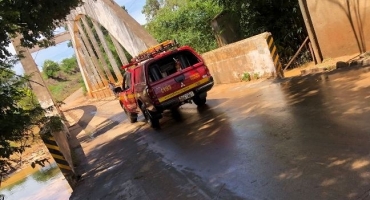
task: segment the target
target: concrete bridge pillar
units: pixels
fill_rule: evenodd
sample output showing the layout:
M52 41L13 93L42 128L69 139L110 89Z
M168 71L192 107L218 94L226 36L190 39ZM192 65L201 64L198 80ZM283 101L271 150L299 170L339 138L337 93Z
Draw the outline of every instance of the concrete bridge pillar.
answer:
M80 49L78 45L79 43L76 42L76 38L72 37L71 36L71 41L75 54L79 69L81 73L87 92L87 94L89 97L93 97L92 88L92 82L91 82L85 69L87 64L85 60L82 60L82 56L80 51L78 50ZM73 31L73 27L71 23L67 23L68 30Z
M42 77L40 72L31 54L27 48L21 46L21 38L24 36L18 35L14 38L12 42L17 54L17 55L21 55L23 56L21 60L20 61L26 74L31 76L31 80L30 84L34 93L38 96L38 100L42 108L46 108L53 107L53 109L47 114L51 116L55 115L59 115L58 111L55 106L54 101L48 88Z
M46 115L51 117L55 116L59 117L63 115L62 114L56 105L46 84L42 77L40 72L30 52L27 48L21 46L21 40L23 36L17 35L12 41L13 45L15 48L17 55L23 55L20 61L24 69L26 75L30 75L30 83L31 87L39 102L42 108L46 110ZM45 144L60 169L68 182L71 186L73 188L76 182L76 175L74 171L73 162L68 142L67 136L69 136L69 130L62 121L62 130L58 131L52 132L49 138L52 138L49 143L45 142ZM45 135L41 135L44 141Z
M85 65L83 65L82 70L86 75L88 82L91 83L92 96L95 98L102 98L102 95L99 93L94 91L97 91L99 87L99 85L96 79L92 70L93 67L90 65L93 65L91 59L88 59L86 56L87 52L84 52L85 48L80 47L82 48L78 50L79 56L80 54L80 59L82 63L85 63ZM83 46L82 40L81 43ZM80 40L80 38L77 39Z
M86 47L86 51L91 59L92 61L92 65L94 74L99 86L99 89L97 90L101 90L104 95L104 96L108 96L112 95L108 92L110 91L106 91L108 84L108 82L105 76L100 67L99 62L91 45L88 38L84 32L80 22L79 23L78 21L77 26L79 30L79 33L82 38L84 45L81 45Z
M105 73L105 74L110 82L114 82L115 81L110 70L108 69L108 65L105 59L101 50L88 22L87 21L85 16L80 17L89 38L92 44L94 49L98 56L98 61L100 61L100 63Z
M106 40L102 31L99 24L92 20L93 24L93 25L100 40L105 52L107 55L111 65L115 74L115 77L117 77L117 82L121 82L123 81L123 77L115 59L112 53L107 44Z
M117 50L117 53L120 59L122 64L124 65L129 63L129 61L128 61L123 49L119 43L114 37L111 33L110 36L114 45L116 50Z
M99 63L94 51L90 51L88 39L84 38L84 32L79 22L82 17L82 22L84 22L83 16L87 16L92 22L101 43L109 59L118 83L122 82L123 78L118 64L115 60L106 43L105 38L100 28L100 26L104 27L109 33L122 63L127 65L128 61L123 50L123 47L130 55L135 56L149 47L158 44L156 40L134 19L122 8L116 3L110 0L85 0L83 6L75 8L67 17L66 23L68 24L70 34L73 42L74 48L83 48L84 45L78 44L79 40L77 38L81 35L86 47L86 63L89 62L88 57L92 56L91 61L96 70L99 70ZM99 84L97 90L91 91L93 93L99 92L105 90L105 96L107 95L112 96L113 93L108 89L104 73L98 71L97 74L93 67L95 78L97 79ZM103 69L105 65L102 57L98 51L99 49L94 43L94 38L90 36L90 39L103 65ZM112 79L108 71L106 71L108 77L110 81ZM88 35L90 30L86 29Z
M81 38L78 38L79 43L80 41L81 47L80 52L83 58L87 65L85 67L87 73L89 78L93 84L93 91L92 91L95 97L99 98L103 98L104 96L100 90L99 92L99 88L103 87L101 82L98 81L101 80L96 77L98 76L93 62L89 55L89 54Z

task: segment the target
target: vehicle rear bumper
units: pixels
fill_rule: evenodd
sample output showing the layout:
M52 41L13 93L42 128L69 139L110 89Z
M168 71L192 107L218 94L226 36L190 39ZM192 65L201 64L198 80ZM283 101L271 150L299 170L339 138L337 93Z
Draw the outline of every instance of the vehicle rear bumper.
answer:
M214 85L214 81L212 75L210 78L210 81L199 87L198 87L194 90L196 94L203 93L208 91L211 90Z
M161 111L164 110L169 109L180 106L181 105L185 103L183 102L182 102L177 98L179 97L174 97L160 104L155 106L157 111ZM204 94L208 91L211 90L214 85L213 77L211 76L208 82L204 84L189 91L184 92L186 93L192 91L196 94L194 95L200 95ZM190 99L186 101L189 103L191 99Z

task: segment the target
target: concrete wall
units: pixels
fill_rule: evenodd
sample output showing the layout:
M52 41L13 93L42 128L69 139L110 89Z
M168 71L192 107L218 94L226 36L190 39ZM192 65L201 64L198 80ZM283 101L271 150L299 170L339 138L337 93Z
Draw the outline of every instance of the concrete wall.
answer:
M370 50L370 20L368 19L370 15L370 0L305 0L312 22L323 58L333 58L346 55L352 55Z
M265 33L234 43L233 43L209 52L205 53L202 55L214 78L216 83L229 83L240 82L243 75L243 73L248 73L253 77L255 73L260 77L272 77L276 76L276 69L267 40L272 35L269 33Z

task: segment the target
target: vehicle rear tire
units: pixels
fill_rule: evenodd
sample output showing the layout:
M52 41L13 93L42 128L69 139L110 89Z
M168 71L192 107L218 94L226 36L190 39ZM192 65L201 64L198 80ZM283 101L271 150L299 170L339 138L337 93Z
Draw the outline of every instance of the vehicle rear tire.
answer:
M141 108L141 110L145 118L147 123L148 123L150 127L155 128L159 128L159 119L155 117L151 112L146 109L144 105L142 105Z
M130 122L132 123L136 123L137 121L137 115L136 114L134 115L130 113Z
M196 95L193 97L193 101L197 106L201 106L205 105L206 101L206 97L202 98L198 96L200 95Z
M133 114L129 112L125 109L123 108L126 115L130 120L130 123L134 123L137 122L137 114Z

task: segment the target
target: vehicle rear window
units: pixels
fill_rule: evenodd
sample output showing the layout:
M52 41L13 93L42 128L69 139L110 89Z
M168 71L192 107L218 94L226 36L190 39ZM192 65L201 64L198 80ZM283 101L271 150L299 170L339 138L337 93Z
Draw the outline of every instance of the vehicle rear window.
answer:
M164 78L176 72L181 69L184 69L197 63L201 61L191 52L189 51L180 51L162 58L150 64L148 68L149 70L149 78L151 82L154 82Z

